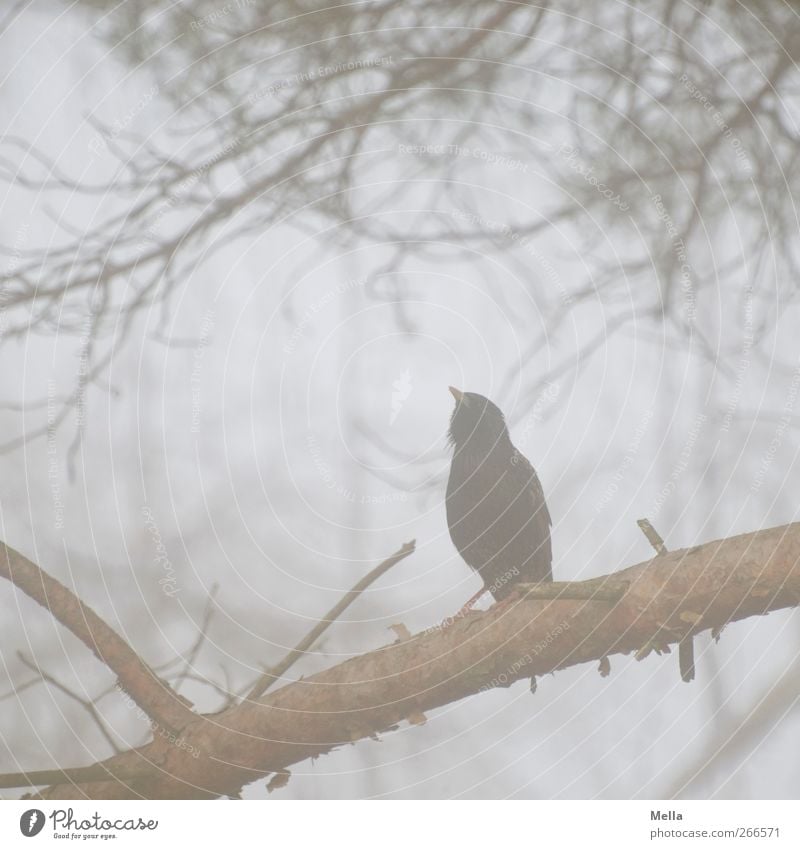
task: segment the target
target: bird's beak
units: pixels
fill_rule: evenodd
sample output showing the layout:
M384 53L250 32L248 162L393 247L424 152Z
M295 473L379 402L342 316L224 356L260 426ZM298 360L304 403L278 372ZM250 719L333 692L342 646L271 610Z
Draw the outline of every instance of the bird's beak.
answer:
M449 391L453 396L457 403L459 403L463 400L464 394L462 391L452 386L449 386Z

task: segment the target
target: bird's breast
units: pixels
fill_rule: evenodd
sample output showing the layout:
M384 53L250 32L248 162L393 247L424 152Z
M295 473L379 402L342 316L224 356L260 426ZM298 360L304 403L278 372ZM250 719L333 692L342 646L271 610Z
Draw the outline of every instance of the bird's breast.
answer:
M468 454L454 455L446 495L447 520L452 541L466 562L483 574L489 584L494 567L518 567L523 580L549 579L550 565L550 519L538 479L533 468L523 456L514 451L501 461L496 458L478 457Z

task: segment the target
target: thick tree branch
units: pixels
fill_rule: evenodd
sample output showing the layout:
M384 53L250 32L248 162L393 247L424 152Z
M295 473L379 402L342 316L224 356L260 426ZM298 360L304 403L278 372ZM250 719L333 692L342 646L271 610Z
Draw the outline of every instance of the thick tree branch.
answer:
M146 714L157 724L173 731L178 730L196 717L184 700L169 687L133 650L116 632L64 585L44 572L40 567L4 543L0 543L0 575L42 606L79 639L105 664L117 675L120 685Z
M800 524L791 524L664 554L613 575L614 581L629 581L629 589L618 603L558 599L547 601L525 599L465 617L446 628L430 630L350 660L304 680L287 685L257 701L249 701L217 714L198 718L183 730L178 746L159 738L138 750L111 758L101 766L119 777L129 767L138 777L81 784L54 784L40 795L47 798L197 798L236 794L243 785L305 759L394 728L399 722L487 689L615 654L635 652L647 643L674 643L689 633L800 604ZM200 753L198 757L187 755L187 744Z

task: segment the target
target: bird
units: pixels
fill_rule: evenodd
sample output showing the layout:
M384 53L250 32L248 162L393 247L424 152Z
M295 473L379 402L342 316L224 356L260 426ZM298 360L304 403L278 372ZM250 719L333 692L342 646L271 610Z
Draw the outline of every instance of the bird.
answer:
M526 457L513 445L503 413L491 400L477 393L464 392L451 386L449 390L456 402L450 421L448 440L453 452L446 494L446 515L451 540L463 559L481 578L484 586L463 606L462 611L469 610L486 591L498 602L510 600L518 584L552 581L551 518L537 473Z

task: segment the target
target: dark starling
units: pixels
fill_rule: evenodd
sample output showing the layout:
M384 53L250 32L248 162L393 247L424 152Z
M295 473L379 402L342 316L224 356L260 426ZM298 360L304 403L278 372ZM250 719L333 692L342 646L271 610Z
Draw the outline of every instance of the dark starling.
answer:
M512 444L503 413L493 402L478 394L449 388L456 401L449 428L449 440L454 449L446 497L447 520L452 541L467 564L480 574L484 586L465 607L469 606L488 590L497 602L509 598L516 584L552 581L551 560L550 517L538 476L528 460Z

